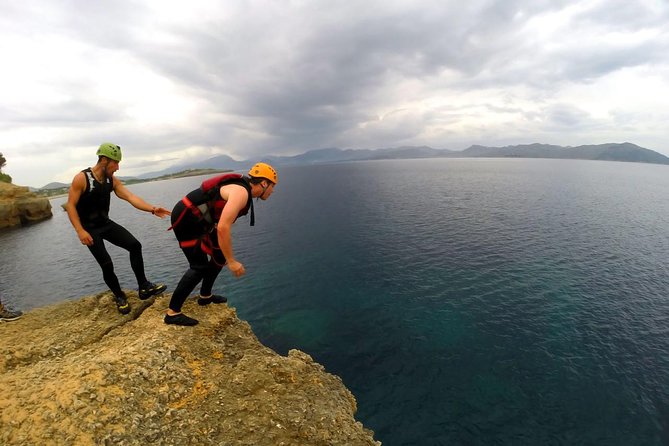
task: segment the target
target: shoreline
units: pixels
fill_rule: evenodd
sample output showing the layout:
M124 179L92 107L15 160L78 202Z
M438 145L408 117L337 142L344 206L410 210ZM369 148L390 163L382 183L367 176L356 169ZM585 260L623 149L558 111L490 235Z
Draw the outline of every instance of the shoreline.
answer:
M209 175L228 172L232 172L235 170L229 169L190 169L170 174L163 175L156 177L147 179L129 178L122 180L123 184L127 186L144 183L182 178L194 176ZM51 194L45 194L43 189L38 189L33 193L37 196L49 199L60 198L68 195L69 185L63 187L51 189L47 189L46 191L53 190L58 192Z

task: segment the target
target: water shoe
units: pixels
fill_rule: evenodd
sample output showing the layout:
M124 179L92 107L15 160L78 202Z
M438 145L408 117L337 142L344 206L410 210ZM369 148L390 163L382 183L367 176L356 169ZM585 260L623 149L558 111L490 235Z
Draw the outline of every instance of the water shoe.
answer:
M151 282L146 282L139 290L139 297L141 300L145 300L153 296L159 295L167 289L166 285L162 284L155 284Z
M197 300L197 303L202 306L207 305L211 303L218 304L225 303L227 302L227 298L223 296L214 294L210 296L205 298L206 297L199 296Z
M165 315L164 322L167 324L179 325L184 326L193 326L198 324L198 320L189 317L182 313L172 316L170 315Z
M114 299L116 303L118 311L122 314L128 314L131 310L131 308L129 304L125 295L121 296L114 296Z
M9 309L1 305L0 306L0 321L13 321L19 319L23 314L22 312L17 310L15 311Z

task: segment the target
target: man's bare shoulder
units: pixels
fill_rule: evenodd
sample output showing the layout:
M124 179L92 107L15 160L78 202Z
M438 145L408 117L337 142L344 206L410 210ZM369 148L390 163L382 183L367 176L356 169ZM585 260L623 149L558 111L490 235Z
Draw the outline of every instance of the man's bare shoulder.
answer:
M74 175L72 182L72 186L77 187L81 187L85 185L86 181L85 172L81 171Z
M219 193L222 199L228 202L234 202L238 203L242 208L246 203L248 198L248 194L247 189L243 186L239 184L232 183L221 186Z

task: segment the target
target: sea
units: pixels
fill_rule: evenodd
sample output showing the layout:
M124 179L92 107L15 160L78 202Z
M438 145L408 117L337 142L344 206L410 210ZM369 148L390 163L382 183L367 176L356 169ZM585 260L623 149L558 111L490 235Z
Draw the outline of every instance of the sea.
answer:
M301 349L342 379L358 401L356 417L385 445L668 445L669 437L669 165L571 160L461 158L455 159L387 160L279 168L279 183L269 201L255 201L256 226L250 228L248 217L239 218L233 229L234 250L248 273L238 280L224 269L213 291L224 294L263 343L283 356L291 349ZM98 266L77 238L61 206L66 197L52 199L54 218L35 225L0 233L0 293L5 304L24 310L106 291ZM135 210L128 203L114 198L110 215L142 241L148 278L174 287L188 266L166 221ZM169 208L202 181L202 176L130 185L131 190L151 203ZM125 250L109 247L123 288L136 288Z

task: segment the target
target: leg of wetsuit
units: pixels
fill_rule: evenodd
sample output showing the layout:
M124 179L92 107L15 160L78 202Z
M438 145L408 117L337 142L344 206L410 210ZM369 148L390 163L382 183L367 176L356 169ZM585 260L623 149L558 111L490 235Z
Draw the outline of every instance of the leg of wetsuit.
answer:
M182 249L189 262L189 269L185 272L174 291L170 301L169 308L173 311L179 313L185 301L198 284L202 279L208 267L208 257L201 249L198 244L197 246Z
M117 296L123 296L124 294L121 288L117 277L114 271L114 268L112 260L107 251L102 238L99 234L94 231L89 231L93 240L93 244L87 247L88 248L102 269L103 279L111 291Z
M222 268L221 266L217 265L213 259L210 260L204 273L202 284L200 291L200 295L205 296L211 296L212 292L213 285L216 279Z
M112 221L101 235L101 237L113 244L129 251L130 264L136 278L139 289L148 281L145 274L141 243L126 229L120 225Z
M213 285L216 279L226 262L226 260L219 247L215 229L210 235L213 247L213 253L203 277L202 284L200 291L200 296L211 296Z

